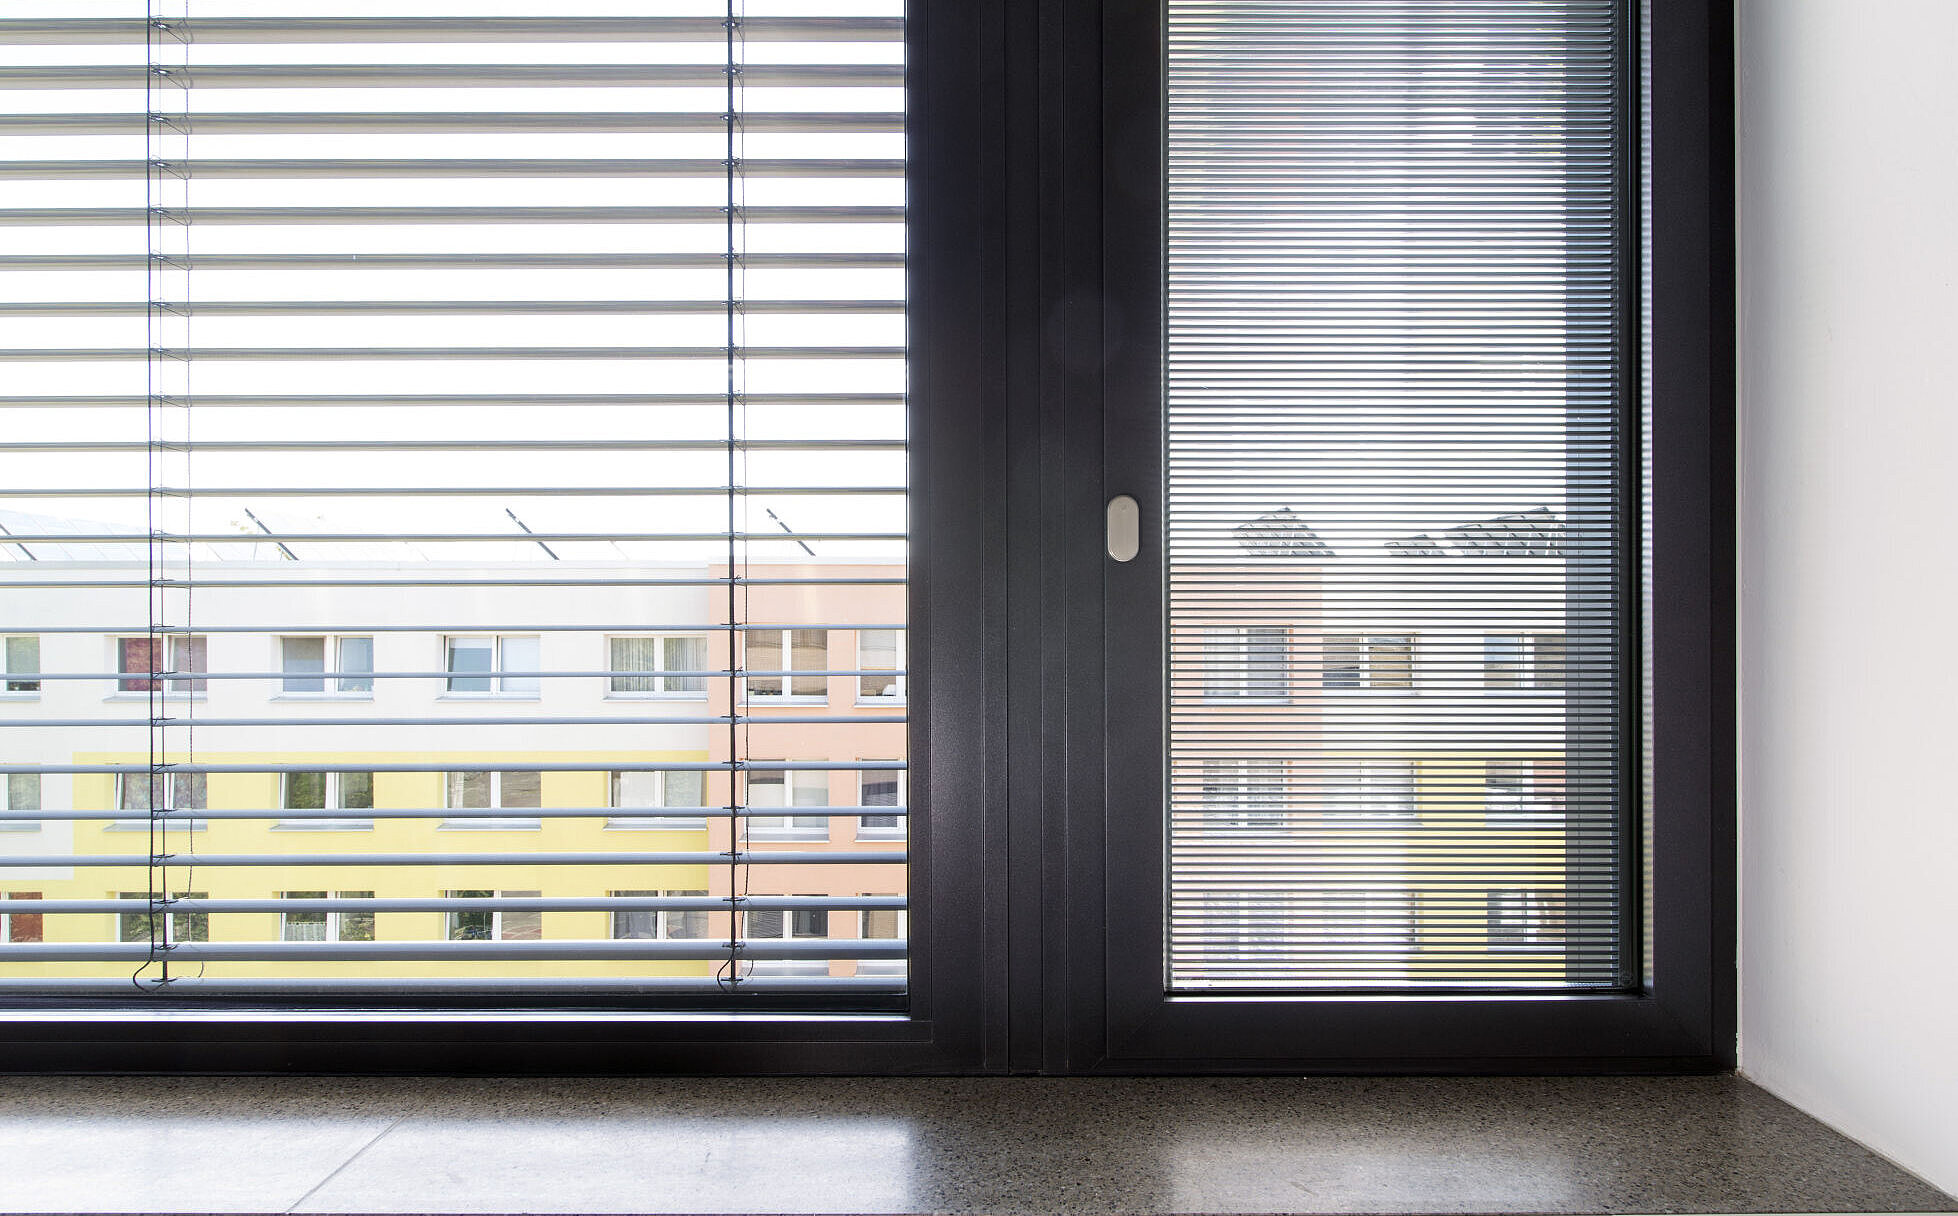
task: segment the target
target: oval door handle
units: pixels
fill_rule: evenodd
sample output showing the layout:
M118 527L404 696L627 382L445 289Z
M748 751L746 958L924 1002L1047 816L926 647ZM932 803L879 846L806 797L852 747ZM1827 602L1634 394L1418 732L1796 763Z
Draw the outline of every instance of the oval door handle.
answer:
M1106 509L1106 545L1109 556L1119 562L1129 562L1138 555L1140 540L1140 510L1137 501L1130 495L1119 495L1110 500Z

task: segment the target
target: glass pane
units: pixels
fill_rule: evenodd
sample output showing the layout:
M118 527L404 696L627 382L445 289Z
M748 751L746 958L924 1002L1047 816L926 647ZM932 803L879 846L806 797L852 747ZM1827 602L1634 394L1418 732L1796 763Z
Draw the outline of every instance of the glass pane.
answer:
M486 673L492 671L494 664L494 639L457 638L449 640L447 655L447 670L452 673ZM466 675L452 675L447 684L448 691L474 693L492 691L492 682L488 676Z
M344 673L370 673L374 670L373 657L373 641L371 637L346 637L339 639L337 666L342 674L338 681L338 690L343 693L372 693L374 686L371 676L348 675Z
M6 796L5 801L7 810L42 810L41 795L41 775L37 773L18 773L9 775L4 783Z
M326 643L324 638L288 637L281 639L282 671L287 673L281 688L288 693L317 693L325 691L324 679L296 677L294 673L323 673L326 669Z
M828 668L827 633L821 630L800 629L792 631L792 654L791 671L823 671ZM792 695L820 697L827 695L827 676L792 676Z
M609 639L610 667L611 671L656 672L658 668L659 638L626 637ZM653 674L624 676L614 674L610 679L609 689L613 692L640 693L653 693L659 691L659 678Z
M0 876L0 897L32 884L65 901L170 883L160 866L87 865L88 856L168 856L217 898L261 907L179 917L246 956L164 968L109 915L50 912L49 939L95 955L51 964L0 952L0 1003L49 978L75 993L166 1009L224 986L266 982L248 1004L539 998L577 1007L725 999L738 893L905 891L902 834L858 842L778 819L796 850L889 856L842 865L728 865L748 834L739 764L759 756L833 763L907 752L902 706L858 707L858 683L809 673L854 666L859 632L903 636L908 513L905 36L889 0L794 0L796 21L749 40L699 40L698 7L640 4L632 37L597 41L396 41L430 5L387 0L229 6L267 25L257 49L187 35L212 14L182 0L157 0L151 38L106 42L76 21L0 49L0 115L46 110L53 93L20 87L45 66L82 66L53 130L0 141L0 179L49 225L0 227L0 262L42 251L77 263L19 278L14 304L59 308L11 327L10 348L105 352L103 358L13 359L0 381L0 417L37 446L0 452L12 542L0 546L7 637L41 620L39 671L97 675L61 685L60 726L34 730L33 753L69 768L45 792L65 813L134 816L43 827L36 843L85 863ZM713 908L628 917L625 929L693 943L655 958L585 957L614 931L610 911L308 911L284 929L277 896L326 884L331 903L493 894L501 881L584 902L621 888L704 893ZM754 787L782 815L856 786L841 773ZM376 41L318 42L278 23L352 16L381 23ZM386 941L388 958L330 959L278 949L286 930L319 942ZM443 0L456 29L518 10L489 0ZM299 73L290 86L230 89L239 63ZM146 821L149 803L201 807L207 798L226 818ZM455 958L449 939L525 945L503 957ZM857 987L808 992L811 1003L895 1002ZM128 129L130 70L159 87ZM410 72L439 60L409 89L374 83L371 68ZM777 83L726 92L750 56ZM755 715L733 671L801 670L754 681ZM549 164L637 166L569 178ZM0 650L8 667L29 667L23 640ZM568 88L595 68L618 86ZM436 161L441 173L374 172Z
M894 671L899 667L898 644L898 630L864 630L859 632L859 666L866 674L859 676L860 686L859 695L863 697L893 697L899 695L899 684L896 675L868 674L883 671Z
M31 636L13 636L5 639L4 663L6 676L5 692L33 692L41 690L40 680L19 677L31 676L40 672L40 638Z
M327 805L327 775L322 772L298 772L286 774L284 806L288 809L324 809Z
M184 637L171 637L170 653L172 660L172 669L178 672L199 673L207 671L208 639L200 636ZM201 679L174 679L167 682L171 691L185 691L201 693L208 691L208 681Z
M708 666L708 654L707 639L698 637L664 638L664 669L670 671L705 671ZM671 693L702 693L706 691L706 676L671 675L666 677L664 691Z
M525 809L541 807L541 774L534 771L507 771L500 774L501 794L500 806Z
M746 667L750 672L782 672L787 657L783 649L781 631L769 630L748 631L745 643ZM754 697L783 695L784 677L779 675L751 675L746 679L747 695Z
M339 773L338 788L338 806L343 809L372 809L374 805L374 775L368 772Z
M1329 0L1167 0L1165 561L1168 741L1164 983L1171 992L1614 988L1623 981L1627 831L1624 650L1635 556L1627 547L1638 429L1626 393L1626 194L1620 3L1352 4ZM1559 808L1531 819L1522 804Z
M447 806L453 808L471 809L488 808L493 805L493 774L486 772L452 772L447 775Z
M698 808L703 805L704 773L690 770L672 770L664 773L662 806L679 808Z
M539 639L532 637L507 637L502 640L502 671L535 673L540 667ZM501 680L501 691L514 694L537 693L541 687L541 680L536 674L526 675L506 675Z

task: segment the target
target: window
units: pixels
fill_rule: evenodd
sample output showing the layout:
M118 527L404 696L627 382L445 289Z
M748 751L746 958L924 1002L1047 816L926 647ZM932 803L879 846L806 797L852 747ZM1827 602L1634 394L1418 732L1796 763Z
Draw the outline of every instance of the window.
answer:
M1565 635L1560 633L1489 635L1483 638L1484 686L1489 689L1550 691L1563 689L1565 670Z
M17 695L34 694L41 692L40 638L34 635L0 636L0 692Z
M1203 695L1207 698L1239 698L1270 702L1283 701L1289 694L1288 629L1282 626L1210 626L1204 630L1204 662Z
M118 693L138 693L155 691L157 683L152 674L171 675L207 672L207 639L202 636L174 634L167 638L168 664L162 663L166 639L149 637L123 637L117 639ZM204 679L169 678L165 682L168 692L200 694L207 691L208 681Z
M1328 819L1353 821L1358 824L1379 826L1412 825L1416 809L1415 769L1411 761L1384 759L1330 763L1325 767L1321 800L1321 813Z
M25 910L24 906L43 898L40 892L20 891L0 893L0 941L11 943L36 943L44 940L44 919L42 914Z
M299 910L282 912L280 940L290 942L363 942L375 940L375 914L370 910L343 910L333 906L337 901L373 899L372 891L289 891L282 894L283 900L306 901L314 906Z
M829 805L829 773L824 770L749 770L746 775L747 804L752 810L779 807L825 807ZM824 815L782 815L750 814L745 821L753 839L820 839L828 836L828 818Z
M153 809L180 810L206 810L208 778L206 773L171 772L162 774L128 773L118 775L118 806L125 811L148 811ZM165 796L164 807L152 808L152 794Z
M709 937L707 909L650 909L618 910L612 913L612 937L616 939L669 940L702 939ZM706 897L705 890L667 890L663 891L613 891L613 897L677 899Z
M900 702L906 699L904 640L906 631L898 629L865 629L858 631L859 702Z
M1205 821L1211 827L1283 828L1287 821L1287 793L1285 769L1282 765L1243 759L1206 760L1202 767L1202 799Z
M816 939L828 937L828 912L820 908L760 909L744 911L744 936L758 941L779 940ZM821 896L799 895L794 898L817 899Z
M282 774L282 808L289 811L372 810L374 805L374 775L370 772L294 772ZM281 820L278 826L290 829L342 830L373 828L373 819L353 816L298 816Z
M1553 830L1565 827L1554 768L1540 782L1537 762L1525 760L1491 760L1484 764L1484 813L1486 827L1499 830Z
M37 773L0 774L0 809L9 812L33 812L41 810L41 775ZM0 832L32 832L40 830L41 824L38 820L8 818L0 819Z
M615 809L642 808L670 808L686 813L660 816L613 816L608 821L609 827L678 830L704 827L706 820L699 812L705 803L705 773L697 770L614 771L610 775L610 806Z
M171 943L199 943L209 941L209 914L204 911L172 911L165 913L154 913L147 908L152 896L146 892L121 892L118 899L143 903L144 909L119 913L119 941L128 943L156 941ZM171 897L171 901L204 900L209 897L203 892L179 892Z
M609 693L621 696L658 696L704 698L706 691L708 656L708 639L701 636L635 636L609 638Z
M539 637L533 635L450 636L446 641L447 692L454 694L536 696L541 690Z
M745 677L746 696L751 699L774 698L826 699L828 689L827 677L822 674L783 674L788 673L822 673L828 669L827 631L816 629L762 629L745 631L745 671L752 673Z
M534 908L492 906L452 910L447 913L447 939L453 941L543 941L543 912ZM541 898L539 890L473 890L451 890L444 893L450 899L478 900L493 904L501 901Z
M445 778L445 807L451 810L541 809L541 772L523 770L503 771L451 771ZM508 829L533 829L541 826L541 818L516 816L465 816L445 818L443 828Z
M1553 946L1561 933L1559 906L1560 892L1529 889L1499 889L1489 891L1485 898L1488 942L1491 949Z
M373 639L369 636L287 636L280 639L280 657L283 676L281 691L285 694L325 694L330 684L334 692L341 695L371 695L373 691ZM326 676L328 654L334 657L333 676Z
M160 774L141 772L117 774L117 806L124 812L158 809L175 812L207 809L208 776L204 773L169 772ZM173 830L204 831L208 820L171 815L162 820ZM104 830L141 832L150 830L149 819L122 819L109 822ZM152 808L152 795L164 797L164 806Z
M885 940L900 939L906 936L906 912L901 909L863 909L860 913L860 936L867 940Z
M901 807L904 799L905 773L901 770L863 770L858 773L859 805L867 807L887 806ZM857 834L859 839L901 839L907 834L905 816L897 813L873 814L860 815Z
M1413 687L1413 638L1408 635L1337 635L1325 637L1323 644L1323 687L1329 689L1409 690Z

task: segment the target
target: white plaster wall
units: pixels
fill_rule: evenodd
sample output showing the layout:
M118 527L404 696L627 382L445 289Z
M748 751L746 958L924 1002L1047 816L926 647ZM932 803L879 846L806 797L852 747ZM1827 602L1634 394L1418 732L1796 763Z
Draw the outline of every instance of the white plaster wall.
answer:
M1742 1069L1752 1079L1948 1190L1958 1191L1958 99L1958 4L1948 0L1740 0L1739 48L1742 653Z

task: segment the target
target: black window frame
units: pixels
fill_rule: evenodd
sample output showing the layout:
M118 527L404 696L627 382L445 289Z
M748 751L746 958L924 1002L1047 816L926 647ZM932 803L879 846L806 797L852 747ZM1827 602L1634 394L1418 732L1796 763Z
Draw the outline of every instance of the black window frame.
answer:
M645 1072L800 1074L1233 1071L1701 1071L1733 1066L1734 993L1732 8L1730 0L1651 0L1654 417L1663 461L1655 473L1654 739L1657 754L1652 995L1567 1002L1597 1010L1591 1032L1552 1032L1496 1002L1468 1014L1480 1031L1438 1055L1363 1049L1302 1053L1280 1026L1251 1024L1226 1055L1110 989L1110 961L1132 928L1105 879L1125 842L1109 830L1108 810L1157 759L1110 752L1107 721L1134 670L1124 639L1159 647L1160 606L1132 603L1111 617L1101 509L1155 437L1132 421L1162 390L1146 353L1160 350L1160 263L1126 256L1160 207L1161 4L1124 0L911 0L908 24L912 545L909 624L912 836L912 990L908 1010L767 1018L434 1005L390 1019L311 1008L181 1007L162 1020L128 1004L98 1003L88 1019L69 1016L78 1003L8 1002L0 1070L611 1074ZM1339 1032L1391 1041L1397 1014L1377 1003ZM1145 537L1158 505L1144 500Z

